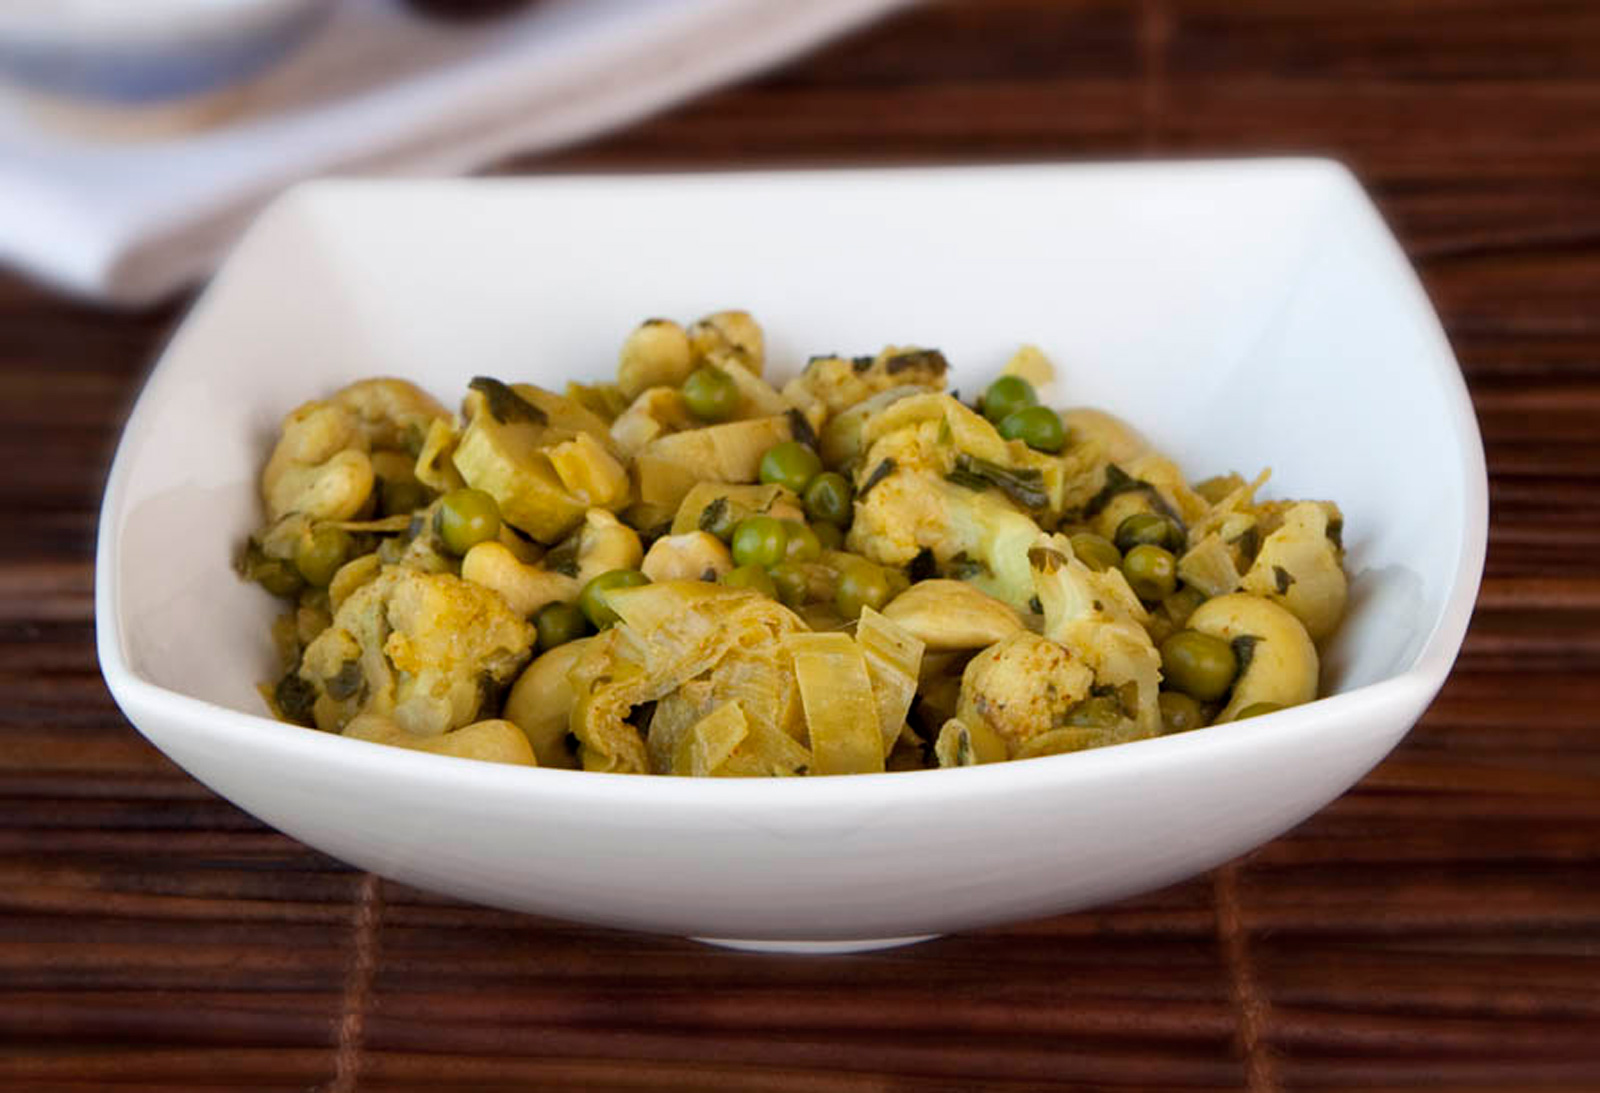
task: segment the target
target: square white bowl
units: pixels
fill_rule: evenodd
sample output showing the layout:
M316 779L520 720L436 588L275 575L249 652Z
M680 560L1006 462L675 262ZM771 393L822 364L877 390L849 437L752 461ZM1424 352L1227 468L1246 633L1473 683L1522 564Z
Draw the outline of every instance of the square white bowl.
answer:
M155 745L225 798L306 843L387 877L494 905L624 927L765 942L858 945L1066 911L1162 885L1213 866L1289 828L1347 788L1394 746L1439 689L1459 649L1480 580L1487 529L1482 443L1457 364L1413 272L1360 188L1341 166L1318 160L1268 161L437 182L322 182L296 189L264 213L174 337L131 416L110 477L99 530L96 609L101 666L118 704ZM1324 654L1325 700L1253 721L1066 756L960 770L776 781L684 780L503 767L388 748L271 721L254 687L275 670L267 629L277 606L229 568L234 549L260 519L255 481L280 417L302 401L369 374L403 375L449 400L477 373L550 385L609 375L621 336L646 314L689 317L726 306L748 307L765 324L774 371L791 370L815 351L870 352L894 340L942 347L954 366L953 384L975 391L1022 341L1041 345L1062 371L1055 403L1101 405L1130 419L1192 475L1273 467L1272 496L1335 498L1345 510L1351 614Z

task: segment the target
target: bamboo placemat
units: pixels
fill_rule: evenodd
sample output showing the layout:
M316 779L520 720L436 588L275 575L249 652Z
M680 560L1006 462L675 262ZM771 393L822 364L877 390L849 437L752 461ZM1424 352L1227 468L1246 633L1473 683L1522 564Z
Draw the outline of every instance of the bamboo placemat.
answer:
M1487 582L1459 668L1420 726L1361 786L1288 836L1211 875L1116 907L852 958L768 958L506 914L444 901L354 872L259 825L175 770L125 724L100 683L93 652L91 543L104 465L142 371L176 315L105 316L5 280L0 287L0 846L0 1089L519 1089L823 1091L1126 1088L1249 1090L1600 1090L1600 414L1600 6L1543 0L988 0L925 7L752 85L732 90L603 143L518 169L1000 159L1164 153L1327 152L1349 160L1374 191L1421 270L1467 370L1488 447L1493 511Z

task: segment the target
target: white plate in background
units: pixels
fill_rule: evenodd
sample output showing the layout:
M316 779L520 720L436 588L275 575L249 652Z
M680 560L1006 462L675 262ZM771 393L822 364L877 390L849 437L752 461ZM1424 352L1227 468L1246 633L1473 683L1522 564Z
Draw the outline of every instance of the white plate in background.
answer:
M344 0L319 34L288 61L251 85L177 107L116 111L48 103L18 91L0 91L0 260L75 293L119 304L148 303L208 274L252 214L288 183L321 173L434 175L464 172L511 153L547 149L595 135L780 61L908 2L895 0L540 0L510 16L479 23L453 24L421 19L388 0Z

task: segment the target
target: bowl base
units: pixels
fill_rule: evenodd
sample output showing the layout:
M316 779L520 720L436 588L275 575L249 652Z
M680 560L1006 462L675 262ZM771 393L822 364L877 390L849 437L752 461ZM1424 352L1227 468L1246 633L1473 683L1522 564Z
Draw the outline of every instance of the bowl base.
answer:
M942 935L928 934L887 938L815 941L793 940L756 940L698 937L691 939L706 945L741 951L775 954L802 955L837 955L888 949L911 945L932 939Z

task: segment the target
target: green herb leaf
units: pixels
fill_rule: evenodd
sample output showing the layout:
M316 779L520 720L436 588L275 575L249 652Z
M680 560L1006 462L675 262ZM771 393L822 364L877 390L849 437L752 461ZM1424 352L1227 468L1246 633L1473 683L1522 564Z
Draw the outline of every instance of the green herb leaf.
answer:
M354 697L360 689L364 681L359 661L353 659L342 662L339 672L325 683L325 690L329 696L340 701Z
M576 578L579 570L578 553L578 536L574 535L551 548L542 559L542 565L546 569L564 576Z
M1250 665L1255 647L1262 639L1258 636L1252 635L1242 635L1233 639L1230 645L1236 657L1238 665L1237 678L1242 678Z
M995 486L1010 499L1025 508L1032 509L1045 508L1049 499L1043 485L1043 474L1036 468L1013 469L963 453L958 455L956 468L946 476L948 480L970 488L978 488L970 484L974 479Z
M729 504L727 496L720 496L711 501L701 512L697 522L698 529L716 535L718 530L727 519Z
M977 577L990 575L991 569L982 561L970 559L965 552L960 552L950 558L947 564L948 571L955 579L964 580L970 580Z
M871 489L893 473L897 467L893 458L886 458L873 468L857 492L856 501L860 501Z
M886 373L892 376L911 369L922 369L935 376L943 376L948 369L948 361L938 349L923 349L895 355L889 358L885 363Z
M790 427L792 438L796 441L808 446L815 450L819 447L818 438L808 419L799 409L790 407L785 413Z
M474 377L468 387L485 395L487 411L498 423L507 424L522 422L538 425L548 424L548 416L543 410L529 402L504 383L490 377Z
M312 709L317 696L315 687L292 670L283 676L274 688L274 700L282 716L293 723L310 726L314 723Z

